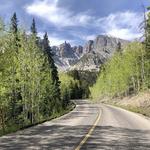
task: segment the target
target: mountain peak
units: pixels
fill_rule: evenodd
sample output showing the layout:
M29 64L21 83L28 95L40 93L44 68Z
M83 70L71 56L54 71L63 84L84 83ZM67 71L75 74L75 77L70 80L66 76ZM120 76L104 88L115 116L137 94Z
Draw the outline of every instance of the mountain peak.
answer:
M125 40L124 40L106 35L98 35L94 40L90 40L82 47L81 45L72 47L71 44L66 42L66 41L63 43L58 47L56 47L56 46L52 48L53 50L57 55L55 58L55 59L56 64L61 71L63 67L63 70L69 69L86 70L99 70L100 65L102 64L111 57L116 50L119 42L123 46L128 43L130 42Z

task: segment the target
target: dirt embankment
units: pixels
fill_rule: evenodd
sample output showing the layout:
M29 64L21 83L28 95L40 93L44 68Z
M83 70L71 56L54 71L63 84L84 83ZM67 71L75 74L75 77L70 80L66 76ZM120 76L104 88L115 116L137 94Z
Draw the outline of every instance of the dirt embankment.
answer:
M146 116L150 117L150 90L147 90L149 91L139 93L138 95L130 96L122 98L108 100L108 99L103 100L104 103L107 103L119 106L120 107L130 110L135 112L140 113Z

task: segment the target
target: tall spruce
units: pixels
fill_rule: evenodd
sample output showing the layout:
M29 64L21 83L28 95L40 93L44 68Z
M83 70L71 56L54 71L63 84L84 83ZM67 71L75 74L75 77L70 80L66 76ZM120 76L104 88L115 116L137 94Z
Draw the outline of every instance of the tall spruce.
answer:
M48 61L51 69L52 69L52 78L54 83L59 87L60 83L59 79L58 74L57 68L54 62L52 51L50 46L49 45L49 41L47 33L47 31L44 36L43 43L43 48L48 57Z
M11 25L10 29L12 33L16 34L18 31L18 21L17 17L16 12L15 12L12 17L11 20Z
M10 30L11 35L12 33L14 45L15 47L15 51L17 52L18 51L19 43L18 30L18 21L17 16L15 11L11 19Z
M54 62L53 56L51 48L49 44L49 41L47 32L46 32L43 39L43 48L42 48L44 52L47 56L49 64L49 65L51 72L52 84L53 84L55 88L54 88L55 90L54 99L57 99L56 105L58 104L60 107L60 102L61 98L60 95L61 97L60 90L60 83L59 79L58 72L57 68ZM62 103L61 105L63 105Z
M19 38L18 29L18 21L16 13L14 13L11 19L10 30L10 36L9 40L11 41L7 42L10 44L10 48L14 50L13 51L11 55L11 56L10 60L11 59L10 71L10 75L9 78L10 76L11 91L12 89L11 93L10 110L11 110L10 115L11 116L13 117L15 123L16 120L17 122L17 118L19 114L20 110L20 106L18 105L20 98L21 100L19 89L19 81L17 75L19 74L17 73L18 67L18 54L20 45L19 41L20 42Z
M37 42L40 41L37 36L36 24L34 18L32 23L30 36L20 30L23 30L18 27L18 21L16 13L14 13L10 21L9 32L5 31L3 28L3 22L0 21L0 84L0 135L8 132L12 130L16 130L20 128L25 127L32 124L38 123L60 112L65 109L68 104L70 88L69 87L64 92L64 88L61 89L60 93L60 85L57 68L54 62L51 48L49 44L47 32L44 36L44 40L41 42Z
M33 17L31 28L31 33L36 36L37 36L37 32L35 20Z
M39 41L40 41L40 38L37 36L38 34L37 30L36 25L35 19L33 18L31 26L31 35L33 39L34 37L35 42L40 49L41 49L41 45Z

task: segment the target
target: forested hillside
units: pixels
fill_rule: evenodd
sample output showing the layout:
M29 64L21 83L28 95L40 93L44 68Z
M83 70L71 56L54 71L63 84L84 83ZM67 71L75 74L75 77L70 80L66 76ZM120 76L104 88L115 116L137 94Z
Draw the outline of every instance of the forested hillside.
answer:
M94 86L90 88L91 94L91 98L99 100L107 97L110 98L123 97L134 94L137 94L142 91L147 91L150 87L150 12L149 12L147 17L148 19L144 21L144 30L145 28L144 41L142 42L137 42L139 41L132 42L129 44L124 48L121 47L121 44L118 48L117 51L111 59L106 63L102 66L97 81L94 85Z
M15 12L10 21L10 25L5 24L1 19L0 26L0 134L4 134L12 131L39 123L59 115L63 114L66 109L70 109L69 104L69 100L66 96L64 91L68 85L68 83L60 82L58 72L53 59L47 33L43 37L41 40L37 35L36 24L34 18L31 27L31 32L27 34L27 31L19 27L17 17Z

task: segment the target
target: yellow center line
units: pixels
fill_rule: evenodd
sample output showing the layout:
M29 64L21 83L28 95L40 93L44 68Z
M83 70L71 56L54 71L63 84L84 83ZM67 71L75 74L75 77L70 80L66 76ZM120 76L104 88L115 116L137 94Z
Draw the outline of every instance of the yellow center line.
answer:
M99 108L99 112L97 117L93 125L83 139L80 143L75 149L76 150L80 150L81 148L86 142L91 135L97 125L100 120L101 116L101 112Z

